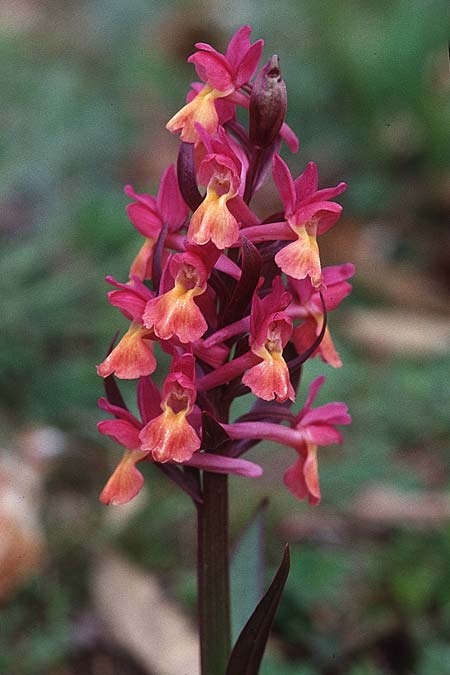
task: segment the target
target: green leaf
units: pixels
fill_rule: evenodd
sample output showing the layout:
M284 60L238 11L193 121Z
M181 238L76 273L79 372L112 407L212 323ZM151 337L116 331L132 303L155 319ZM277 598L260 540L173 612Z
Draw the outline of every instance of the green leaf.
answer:
M289 547L286 545L282 560L272 583L267 592L257 606L241 633L232 651L225 675L258 675L259 668L265 649L272 625L288 575L290 566Z
M231 563L231 605L232 637L234 642L263 594L264 572L264 539L265 513L268 503L268 499L262 499L250 521L241 533L233 553Z

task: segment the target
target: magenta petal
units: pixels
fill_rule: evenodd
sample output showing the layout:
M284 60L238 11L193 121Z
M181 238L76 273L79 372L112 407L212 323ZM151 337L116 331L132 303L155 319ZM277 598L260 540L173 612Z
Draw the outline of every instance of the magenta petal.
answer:
M296 209L293 219L296 225L303 225L313 220L317 222L317 234L323 234L331 228L338 220L342 212L342 206L333 202L320 201L307 204Z
M247 460L202 452L203 453L195 453L191 459L183 464L216 473L234 474L254 478L260 477L263 473L262 467L254 463Z
M195 53L189 57L188 61L194 64L197 72L200 78L214 89L222 92L234 89L232 78L227 61L223 56L216 52L202 51Z
M97 426L99 432L112 438L113 440L127 449L132 450L136 450L140 448L139 430L129 422L123 419L116 419L112 420L104 420L98 423Z
M130 185L125 185L124 190L125 194L137 202L143 205L156 214L157 214L157 209L156 200L154 196L144 193L140 194L135 192L134 188Z
M355 272L355 266L351 263L346 263L341 265L328 266L323 269L323 273L324 283L328 286L339 283L340 282L345 281L353 276Z
M108 292L108 298L111 305L117 307L122 310L127 318L131 318L133 321L140 322L148 299L144 299L136 293L132 291L117 290Z
M320 389L324 383L326 378L322 375L314 379L310 385L309 390L308 396L304 406L298 417L303 419L303 418L310 408L316 397Z
M142 428L142 424L138 421L134 415L124 408L110 403L106 398L102 397L98 401L98 405L101 409L106 411L118 418L129 422L139 430Z
M332 426L327 424L309 424L305 432L308 438L308 442L318 445L324 446L336 443L342 443L342 436L340 432Z
M253 28L249 25L243 25L232 37L228 45L225 56L234 69L236 68L251 45L250 42L250 35Z
M351 424L351 418L348 413L348 409L346 404L338 402L333 402L308 411L302 419L302 425L306 425L318 423L339 424Z
M253 44L240 63L235 76L235 81L236 89L249 82L255 72L261 57L263 45L263 41L259 40Z
M273 178L282 200L286 213L289 214L293 212L296 200L294 183L289 169L286 164L279 155L275 154L273 160Z
M164 223L167 223L170 231L174 231L180 228L187 218L189 211L188 207L184 201L179 188L178 181L174 165L170 165L166 170L161 178L160 185L157 197L157 203L159 212Z
M138 407L141 415L144 426L152 419L161 413L161 395L159 389L149 376L139 378L137 390Z
M317 192L318 184L318 174L317 165L313 162L309 162L304 172L294 181L297 201L300 202Z
M162 226L160 218L156 213L151 211L148 207L138 203L131 203L126 208L127 214L130 221L134 226L144 237L156 239L159 235Z
M300 144L297 136L294 131L290 128L291 127L284 122L280 131L280 135L282 139L286 142L291 152L296 153L298 152Z
M338 196L342 193L347 189L347 185L345 182L341 182L336 186L331 188L327 188L317 191L316 197L322 201L333 199Z

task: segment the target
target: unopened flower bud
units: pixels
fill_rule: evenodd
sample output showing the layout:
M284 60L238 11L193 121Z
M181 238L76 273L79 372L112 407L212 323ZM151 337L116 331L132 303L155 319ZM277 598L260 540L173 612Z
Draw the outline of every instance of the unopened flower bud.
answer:
M255 81L250 99L250 141L261 148L267 147L273 142L280 130L285 118L287 103L286 85L282 79L278 55L273 55L266 65L259 72Z

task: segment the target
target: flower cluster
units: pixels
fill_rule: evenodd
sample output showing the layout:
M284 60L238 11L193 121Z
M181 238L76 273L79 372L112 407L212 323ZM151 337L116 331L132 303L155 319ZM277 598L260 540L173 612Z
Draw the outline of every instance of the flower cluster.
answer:
M241 455L259 440L273 440L296 450L297 459L284 475L285 486L297 497L316 505L320 499L317 459L317 447L342 441L336 426L351 422L343 402L311 408L323 377L312 382L306 402L298 415L291 411L299 385L302 363L318 355L333 368L342 365L327 326L327 317L352 290L348 281L354 271L351 263L322 268L317 239L336 223L343 208L334 200L346 189L346 183L320 190L316 165L311 161L295 180L279 153L283 141L296 153L299 141L285 122L287 96L276 55L255 76L262 53L263 41L250 42L251 27L243 26L232 38L224 55L202 42L188 61L194 64L201 82L193 83L185 105L167 124L167 130L181 135L177 164L169 166L162 176L157 196L136 193L130 185L124 189L133 202L126 207L129 219L144 240L131 266L127 283L106 277L114 289L108 293L109 301L130 321L128 330L96 370L106 383L107 398L100 399L99 406L113 417L98 424L99 430L125 448L124 456L102 491L101 500L107 504L124 504L139 494L144 479L136 464L151 460L193 496L200 499L195 473L201 470L258 477L263 469ZM271 174L283 209L263 217L250 208L251 199ZM137 379L137 401L140 419L126 409L115 379ZM158 367L154 351L155 341L172 362L160 390L150 377ZM251 390L257 399L249 411L231 423L229 417L232 401ZM248 129L237 120L237 107L248 110Z

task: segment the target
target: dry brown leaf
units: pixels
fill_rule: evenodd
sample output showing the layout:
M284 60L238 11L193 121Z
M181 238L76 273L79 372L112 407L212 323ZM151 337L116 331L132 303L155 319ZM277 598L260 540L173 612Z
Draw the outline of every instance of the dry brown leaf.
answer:
M97 611L118 644L128 651L143 668L156 675L199 675L199 654L196 633L178 605L169 599L154 576L143 571L115 552L111 551L102 555L95 564L92 579L92 593Z

